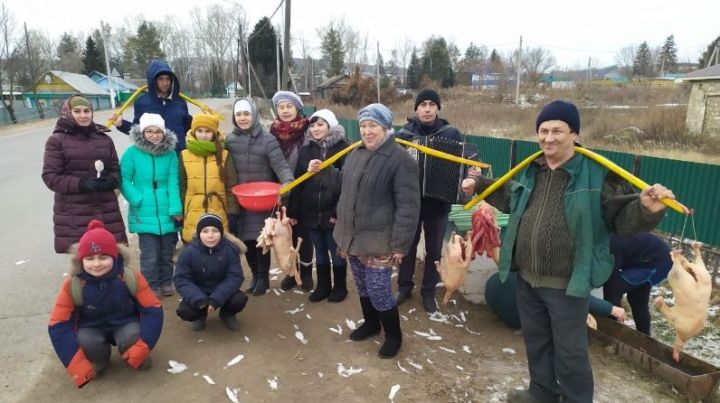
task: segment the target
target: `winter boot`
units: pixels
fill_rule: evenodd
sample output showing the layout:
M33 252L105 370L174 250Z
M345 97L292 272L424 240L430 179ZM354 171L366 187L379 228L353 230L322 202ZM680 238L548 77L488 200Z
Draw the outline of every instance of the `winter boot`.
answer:
M402 342L402 333L400 327L400 323L399 314L397 306L395 306L388 310L379 312L379 317L385 332L385 341L379 351L379 356L382 358L390 358L395 357L400 349Z
M328 297L328 302L339 302L343 301L346 297L348 293L346 283L346 277L347 267L344 265L340 266L333 266L333 270L334 284L329 296Z
M207 321L207 318L204 316L200 318L191 322L191 327L193 331L201 331L205 329Z
M369 297L360 297L360 302L364 318L364 323L350 334L350 339L354 341L361 341L366 339L369 337L380 333L381 327L378 311L373 306Z
M252 293L253 296L258 296L265 295L268 289L269 285L269 268L258 268L257 279L254 289Z
M310 302L318 302L323 300L327 298L331 291L330 264L317 264L316 268L317 282L317 286L308 298ZM305 285L305 280L303 277L303 289Z
M281 288L282 290L287 291L292 290L296 285L297 287L297 283L294 277L286 275L281 282Z
M240 324L235 315L225 315L221 313L219 317L223 324L228 330L232 331L236 331L240 329Z
M244 291L248 294L252 294L257 284L258 273L256 268L251 265L250 269L252 273L252 278L249 287Z
M306 265L301 261L299 264L300 274L302 283L301 287L303 291L308 291L308 292L313 290L312 264L310 263ZM330 288L328 285L328 289ZM329 267L328 270L329 271Z

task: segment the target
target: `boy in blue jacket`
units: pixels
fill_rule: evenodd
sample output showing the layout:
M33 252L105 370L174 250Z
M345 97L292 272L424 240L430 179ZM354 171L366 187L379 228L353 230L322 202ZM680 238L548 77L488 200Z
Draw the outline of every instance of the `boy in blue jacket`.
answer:
M56 299L49 321L49 333L55 351L79 389L92 380L106 367L111 355L111 345L116 345L126 363L136 369L150 368L151 363L149 355L161 333L163 321L163 311L159 301L152 291L142 274L127 267L131 255L127 247L117 244L114 236L106 230L103 223L93 219L77 245L76 255L71 260L72 267L70 276L66 277Z
M246 253L246 247L240 240L229 234L224 234L221 218L213 214L205 214L199 220L196 229L196 238L183 248L178 258L175 273L175 287L183 299L175 312L181 319L192 322L192 329L199 332L205 328L208 312L217 311L222 322L226 328L232 331L238 330L240 325L235 315L245 307L248 297L240 289L244 279L239 255Z

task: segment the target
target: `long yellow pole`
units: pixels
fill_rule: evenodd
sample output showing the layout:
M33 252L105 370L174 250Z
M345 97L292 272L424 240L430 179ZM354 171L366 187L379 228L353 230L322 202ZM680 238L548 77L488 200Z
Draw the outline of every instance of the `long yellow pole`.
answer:
M115 114L120 117L124 111L134 102L137 97L147 89L147 85L143 85L135 91ZM114 119L110 118L105 125L107 128L111 128L114 124Z
M467 159L443 152L435 149L410 142L399 138L395 138L395 141L400 144L410 147L415 148L424 153L432 155L432 156L448 160L462 164L464 164L486 169L492 167L488 164L484 163Z
M585 148L576 146L575 151L593 160L612 171L638 188L642 190L651 186L650 185L614 163L603 156ZM685 206L676 200L664 198L660 202L682 214L689 214L690 210Z
M148 87L147 85L143 85L135 91L115 114L120 117L124 111L131 105L132 105L138 96L142 93L146 91ZM201 109L205 113L211 114L215 112L208 106L182 93L179 93L179 96L186 101L191 103ZM109 119L105 125L108 129L114 125L114 119Z
M362 139L348 146L328 159L322 162L320 166L320 171L331 165L346 154L348 153L362 144ZM301 176L284 186L279 190L279 195L281 196L287 193L295 187L311 177L316 174L313 172L306 172Z
M575 151L591 159L615 173L635 186L642 190L651 186L642 180L606 158L592 151L585 148L576 146ZM527 158L507 173L500 178L479 195L475 197L463 207L468 210L474 205L492 193L509 180L532 161L541 155L543 151L538 151ZM682 214L689 214L690 210L686 206L675 200L666 198L661 200L662 203Z
M464 205L464 209L467 210L473 207L477 203L484 199L508 181L543 153L542 151L538 151L525 159L520 163L514 167L508 172L499 178L481 193L473 198L467 203Z

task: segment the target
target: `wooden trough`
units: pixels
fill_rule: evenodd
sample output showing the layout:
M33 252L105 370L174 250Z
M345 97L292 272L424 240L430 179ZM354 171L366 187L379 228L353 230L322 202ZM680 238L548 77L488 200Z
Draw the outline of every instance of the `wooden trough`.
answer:
M706 362L681 352L680 362L675 362L672 357L672 347L662 343L642 333L604 317L596 317L598 330L589 329L591 335L617 348L618 354L646 369L668 382L692 400L702 399L709 402L716 395L717 385L720 380L720 369Z

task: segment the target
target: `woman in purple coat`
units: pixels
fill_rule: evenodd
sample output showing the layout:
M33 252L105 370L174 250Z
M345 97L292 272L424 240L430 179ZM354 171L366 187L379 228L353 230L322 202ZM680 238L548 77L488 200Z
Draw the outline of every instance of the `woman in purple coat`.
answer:
M44 156L42 178L47 187L55 193L53 210L54 234L54 245L56 253L66 253L71 244L78 242L91 219L97 219L105 223L106 229L112 233L118 242L127 244L125 228L114 189L118 187L120 178L118 156L112 139L106 134L109 130L93 122L93 111L91 103L81 95L73 95L65 101L63 108L52 135L46 141Z

